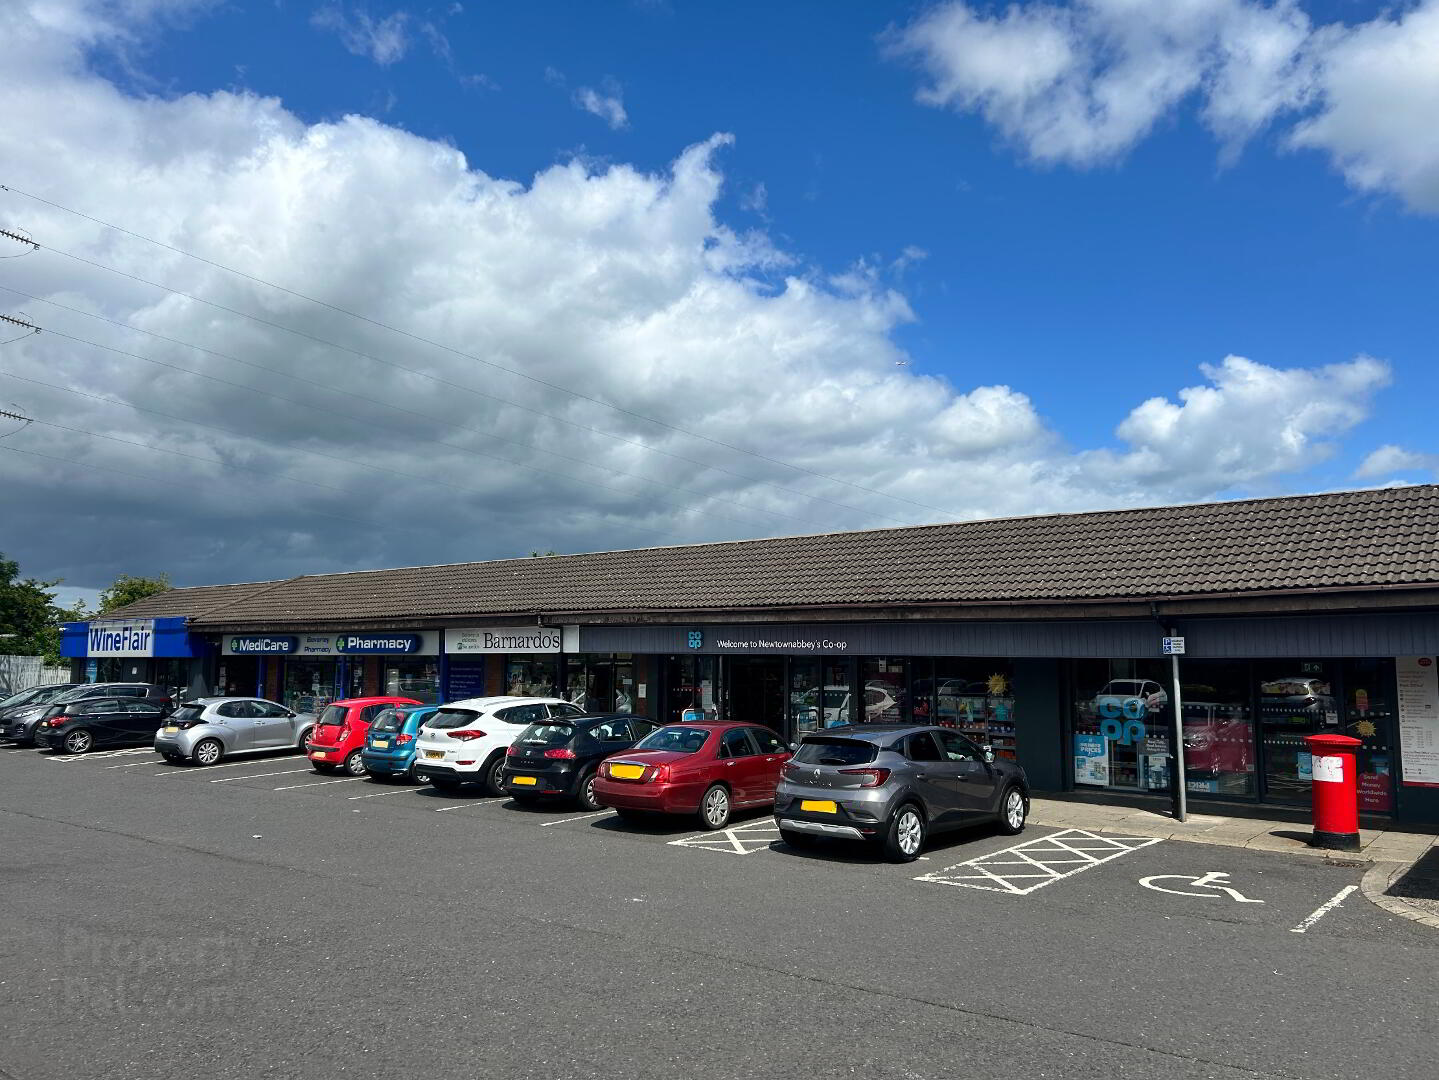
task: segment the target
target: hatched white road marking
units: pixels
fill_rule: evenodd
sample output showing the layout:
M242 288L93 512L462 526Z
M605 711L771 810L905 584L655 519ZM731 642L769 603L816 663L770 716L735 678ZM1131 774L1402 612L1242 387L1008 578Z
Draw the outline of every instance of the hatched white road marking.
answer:
M1105 836L1079 829L1068 829L919 876L915 880L1024 896L1052 883L1142 848L1162 842L1158 837Z
M61 756L47 759L59 763L72 763L86 761L106 760L112 758L134 756L141 754L158 756L157 752L150 746L104 751L93 752L82 754Z
M567 823L573 821L578 821L600 817L614 814L615 811L608 809L597 812L563 818L541 823L541 827Z
M304 768L256 774L244 774L209 780L210 783L219 783L250 779L261 778L305 772L311 772L312 770Z
M1318 908L1289 932L1306 933L1316 922L1342 903L1349 895L1358 889L1358 885L1349 885L1340 890L1337 894Z
M674 846L683 846L718 851L726 853L744 855L769 848L780 836L779 827L771 817L753 822L714 831L696 834L667 842Z
M322 781L318 783L314 783L301 785L291 785L278 787L271 789L276 791L285 790L290 790L318 786L326 786L328 785L369 779L367 776L359 776L333 780ZM294 770L297 771L308 771L306 770Z

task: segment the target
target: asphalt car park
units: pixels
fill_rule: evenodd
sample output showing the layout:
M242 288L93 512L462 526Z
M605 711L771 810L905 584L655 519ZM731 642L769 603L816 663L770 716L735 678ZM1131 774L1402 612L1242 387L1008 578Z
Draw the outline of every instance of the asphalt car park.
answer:
M983 826L937 837L915 863L892 864L852 844L783 845L769 813L747 812L716 832L684 818L621 822L613 813L314 773L301 753L264 754L207 768L167 763L144 747L68 758L28 751L0 756L0 825L7 839L6 903L28 915L0 926L8 970L0 986L0 1071L25 1080L45 1077L394 1075L421 1062L427 1076L472 1076L478 1059L492 1075L640 1076L1017 1075L1192 1077L1430 1076L1434 932L1383 913L1352 891L1299 933L1309 916L1359 880L1362 865L1032 825L1016 837ZM392 1014L405 1006L403 1025L363 1022Z

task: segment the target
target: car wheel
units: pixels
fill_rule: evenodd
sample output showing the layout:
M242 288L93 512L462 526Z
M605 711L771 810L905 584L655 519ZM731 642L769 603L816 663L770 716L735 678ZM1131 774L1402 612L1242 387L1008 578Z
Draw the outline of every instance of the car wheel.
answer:
M66 735L63 741L63 748L66 753L75 754L83 754L89 752L93 747L93 736L87 731L80 729L72 731Z
M575 802L580 808L589 811L596 811L602 808L596 796L594 789L595 785L596 773L592 771L581 778L577 787Z
M699 814L702 825L707 829L716 830L724 828L730 819L731 805L729 792L722 784L715 784L708 789L701 800Z
M999 831L1006 835L1016 835L1023 831L1027 817L1027 806L1022 792L1017 786L1008 787L1000 801Z
M418 773L416 764L412 763L405 775L410 783L418 785L425 783L425 778Z
M446 792L451 792L457 790L460 786L460 782L453 778L449 777L444 777L436 776L430 778L430 783L438 790Z
M193 748L192 755L195 764L202 766L209 766L217 764L223 755L223 745L216 739L211 738L202 740Z
M891 862L909 862L917 859L924 846L926 827L924 819L918 807L908 802L898 810L891 822L883 843L884 856Z
M303 752L313 733L313 727L303 729L298 738L296 745L296 749Z
M343 769L352 777L360 777L366 775L367 771L362 759L362 754L361 750L354 750L346 757L343 763Z
M504 794L503 776L505 757L502 753L493 758L486 766L483 772L483 785L487 794L494 796L500 796Z
M780 834L784 843L795 848L807 848L812 847L818 838L813 834L780 828Z

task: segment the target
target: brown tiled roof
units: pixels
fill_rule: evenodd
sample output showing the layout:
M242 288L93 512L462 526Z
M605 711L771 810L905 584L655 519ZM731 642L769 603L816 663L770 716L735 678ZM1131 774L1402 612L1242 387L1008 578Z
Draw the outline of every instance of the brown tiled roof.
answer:
M200 616L218 607L281 583L283 579L274 581L238 584L178 588L143 599L107 614L105 618L135 617Z
M1119 600L1387 585L1439 585L1439 485L1128 510L987 520L905 528L298 577L280 582L176 590L132 606L125 614L192 614L198 627L303 625L343 621L628 611L734 611L752 608L1029 601Z

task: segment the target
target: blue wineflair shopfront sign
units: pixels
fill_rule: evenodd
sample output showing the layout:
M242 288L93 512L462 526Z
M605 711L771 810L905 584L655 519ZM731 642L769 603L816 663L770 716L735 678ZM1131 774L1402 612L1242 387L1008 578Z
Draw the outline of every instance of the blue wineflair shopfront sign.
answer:
M101 619L62 624L61 656L75 658L188 658L194 655L184 617L163 617L157 618Z

